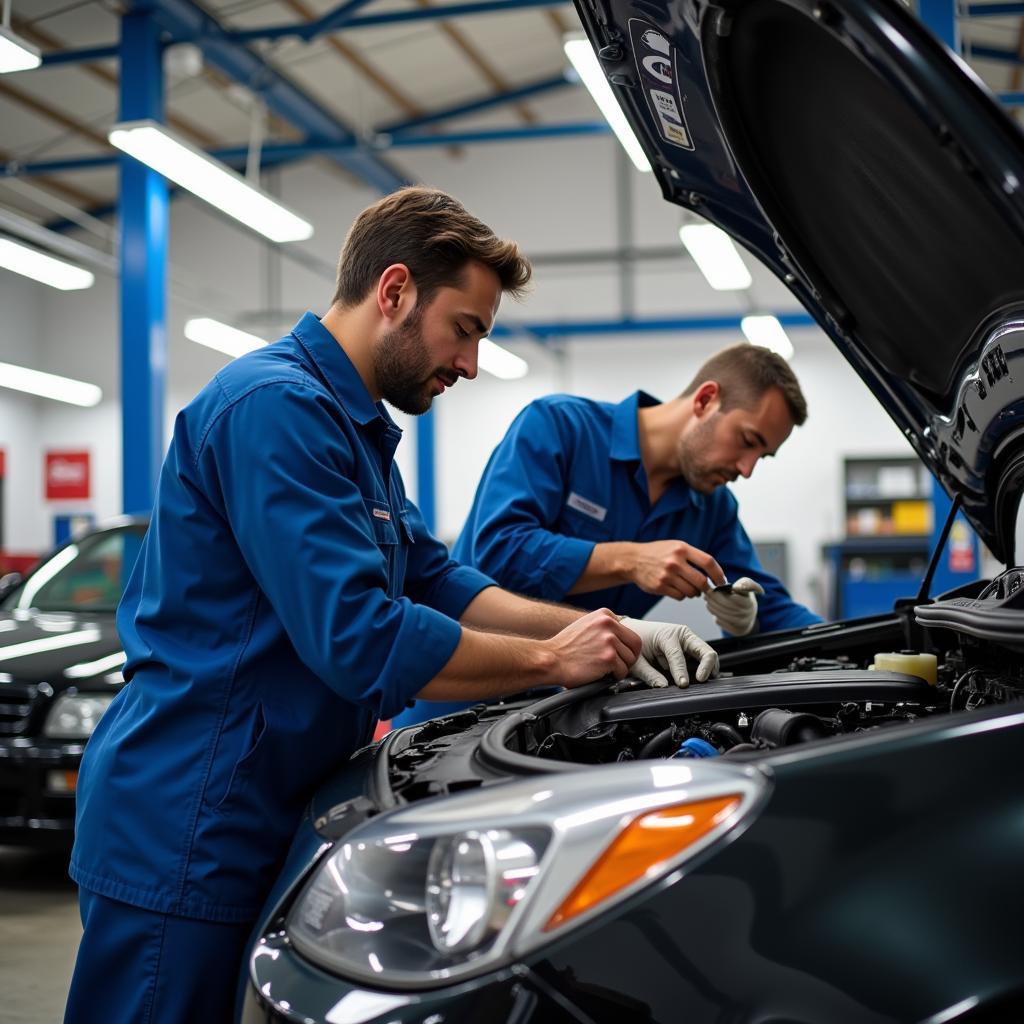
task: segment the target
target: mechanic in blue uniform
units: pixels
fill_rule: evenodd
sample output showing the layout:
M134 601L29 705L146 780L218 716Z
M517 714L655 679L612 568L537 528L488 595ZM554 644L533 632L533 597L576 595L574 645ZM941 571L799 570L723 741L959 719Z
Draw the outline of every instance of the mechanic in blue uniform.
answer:
M668 666L677 682L686 682L685 652L699 658L698 679L714 673L718 660L709 646L681 627L621 620L606 608L592 613L529 601L499 589L487 575L453 562L406 497L393 457L401 434L380 399L416 415L462 377L475 377L478 343L492 325L503 292L519 293L531 270L515 244L501 240L450 197L430 189L405 189L381 200L358 217L342 249L336 297L322 321L307 313L287 338L228 364L178 416L147 535L118 612L127 683L103 717L85 751L78 788L78 821L70 872L79 885L84 930L64 1018L73 1024L184 1024L231 1021L245 942L315 785L371 738L377 718L390 718L416 694L427 700L493 696L555 681L570 686L628 672L652 685L668 685L653 664Z
M683 599L702 595L718 625L731 636L798 627L820 622L820 617L792 599L780 581L764 570L739 519L736 499L724 484L751 475L759 459L772 456L807 415L807 405L798 382L786 360L766 348L739 343L707 359L682 395L663 403L640 391L616 405L569 395L545 396L520 412L487 464L466 523L452 551L456 560L480 569L514 592L591 609L605 605L641 618L664 596ZM393 723L400 727L468 706L454 701L443 706L420 703L402 713ZM710 585L734 580L731 593L715 593Z

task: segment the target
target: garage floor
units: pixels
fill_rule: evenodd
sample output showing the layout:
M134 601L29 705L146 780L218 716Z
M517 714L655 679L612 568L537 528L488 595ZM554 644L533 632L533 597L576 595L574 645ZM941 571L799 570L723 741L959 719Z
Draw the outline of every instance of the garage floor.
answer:
M67 875L67 856L0 846L0 1019L6 1024L53 1024L62 1020L66 997L81 932L77 903L77 888Z

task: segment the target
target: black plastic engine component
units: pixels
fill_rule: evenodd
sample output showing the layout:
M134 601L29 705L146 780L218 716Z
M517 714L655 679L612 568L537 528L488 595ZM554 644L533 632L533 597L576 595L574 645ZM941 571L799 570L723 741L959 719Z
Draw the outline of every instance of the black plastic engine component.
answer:
M751 740L756 745L774 748L812 741L829 736L830 732L825 723L817 716L807 713L793 712L778 708L770 708L761 712L754 721L751 730Z

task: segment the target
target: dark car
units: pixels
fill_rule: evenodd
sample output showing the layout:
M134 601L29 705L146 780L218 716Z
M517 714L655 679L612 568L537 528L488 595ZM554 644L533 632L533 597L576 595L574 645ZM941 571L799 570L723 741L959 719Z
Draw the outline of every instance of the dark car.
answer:
M697 211L738 238L789 285L874 392L1007 571L936 597L927 583L885 615L718 642L722 675L690 689L612 691L599 683L529 703L479 708L398 731L359 753L314 797L250 947L243 1020L351 1024L367 1022L815 1022L819 1024L1024 1021L1024 571L1016 563L1024 454L1024 139L981 85L896 0L576 0L583 23L669 201Z
M10 576L0 582L0 843L70 844L73 836L77 774L84 746L106 708L124 683L120 672L125 658L115 627L115 611L145 533L146 520L127 517L77 537L42 560L26 578Z

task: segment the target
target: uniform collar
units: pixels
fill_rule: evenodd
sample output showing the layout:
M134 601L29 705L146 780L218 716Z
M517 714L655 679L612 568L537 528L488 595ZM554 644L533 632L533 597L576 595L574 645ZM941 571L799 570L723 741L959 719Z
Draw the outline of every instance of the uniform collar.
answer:
M637 391L615 406L613 411L610 453L611 459L619 461L637 461L641 459L638 430L638 408L660 404L660 401L644 391Z
M638 413L640 408L658 405L661 401L641 390L634 393L613 408L610 458L617 461L638 463L636 474L636 483L643 493L647 494L647 479L643 468L639 442ZM692 489L681 476L673 479L653 510L655 517L670 513L690 505L699 510L705 506L705 496Z
M383 421L383 425L401 432L388 413L382 402L374 403L365 385L347 354L337 340L312 312L306 312L294 328L292 333L316 365L325 381L352 418L364 426L378 419Z

